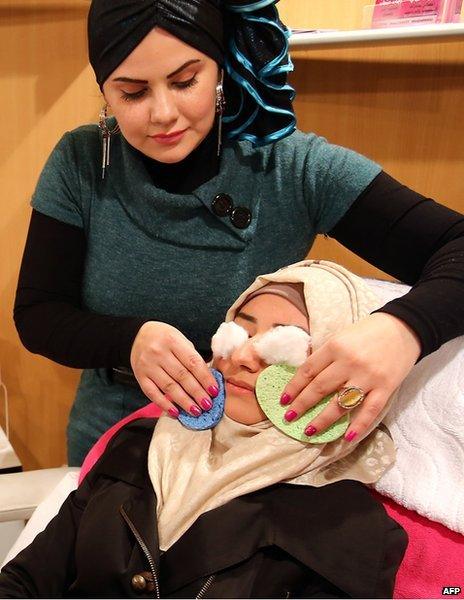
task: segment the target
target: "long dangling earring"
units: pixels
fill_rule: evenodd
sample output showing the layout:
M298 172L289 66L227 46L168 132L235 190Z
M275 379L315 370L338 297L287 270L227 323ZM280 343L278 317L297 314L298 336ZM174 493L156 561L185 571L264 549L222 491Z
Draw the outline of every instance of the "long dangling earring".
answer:
M219 83L216 88L216 114L218 114L218 137L217 156L219 157L221 152L222 138L222 119L226 104L223 88L224 75L224 71L222 68L221 73L221 79Z
M106 178L105 177L106 169L110 164L110 149L111 135L119 133L120 129L118 123L111 131L108 127L107 120L108 115L107 114L108 105L106 103L100 112L99 121L99 127L102 133L103 143L102 170L102 179Z

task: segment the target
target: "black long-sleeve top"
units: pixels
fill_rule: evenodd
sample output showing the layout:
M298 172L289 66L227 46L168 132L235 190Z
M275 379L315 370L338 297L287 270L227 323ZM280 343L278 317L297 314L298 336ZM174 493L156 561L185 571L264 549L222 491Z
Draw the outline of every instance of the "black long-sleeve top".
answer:
M400 318L417 333L422 347L421 358L432 352L445 342L464 333L464 216L412 191L382 171L358 198L329 234L359 256L401 281L413 286L412 290L401 298L393 300L380 310ZM130 366L130 351L136 335L143 323L150 319L97 315L81 307L81 283L87 246L83 229L64 223L33 210L19 278L13 318L23 344L32 352L39 353L61 364L79 368ZM153 174L159 185L181 194L202 183L198 178L198 172L185 165L190 173L195 172L194 182L178 176L170 178L169 167L156 168ZM146 164L153 171L153 163ZM204 181L207 173L201 173Z

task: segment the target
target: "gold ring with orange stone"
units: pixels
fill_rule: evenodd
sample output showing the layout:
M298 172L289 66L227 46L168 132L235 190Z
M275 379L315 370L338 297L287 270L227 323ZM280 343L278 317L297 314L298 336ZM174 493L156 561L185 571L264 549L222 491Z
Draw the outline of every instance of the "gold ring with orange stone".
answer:
M360 405L366 397L366 393L360 388L355 386L347 386L349 387L344 387L339 390L336 395L338 405L342 408L346 410L350 410Z

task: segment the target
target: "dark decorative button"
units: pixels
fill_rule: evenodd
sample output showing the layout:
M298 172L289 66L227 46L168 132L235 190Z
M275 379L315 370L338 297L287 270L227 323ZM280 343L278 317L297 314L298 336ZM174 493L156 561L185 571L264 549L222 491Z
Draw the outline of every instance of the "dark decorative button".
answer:
M137 574L132 577L131 583L132 587L135 591L141 592L145 590L147 586L147 582L144 576L140 574Z
M228 215L231 211L233 207L233 202L230 196L224 193L220 193L213 199L212 203L212 207L213 211L216 215L220 217L224 217Z
M233 224L236 228L242 229L246 229L251 223L252 217L250 210L244 207L239 206L233 209L230 217Z

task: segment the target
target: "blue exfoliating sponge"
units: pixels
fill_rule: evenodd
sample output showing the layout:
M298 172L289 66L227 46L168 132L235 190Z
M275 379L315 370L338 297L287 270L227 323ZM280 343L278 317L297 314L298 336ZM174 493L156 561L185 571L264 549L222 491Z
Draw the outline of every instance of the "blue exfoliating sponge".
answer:
M225 393L224 380L222 374L215 369L211 369L211 371L216 380L219 391L218 395L212 399L213 405L211 409L202 413L199 417L195 417L183 409L179 407L180 413L178 419L186 428L193 430L203 430L210 429L216 426L223 416L225 404Z

